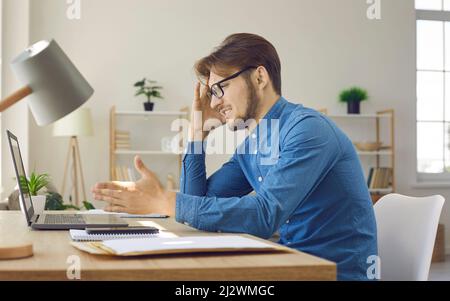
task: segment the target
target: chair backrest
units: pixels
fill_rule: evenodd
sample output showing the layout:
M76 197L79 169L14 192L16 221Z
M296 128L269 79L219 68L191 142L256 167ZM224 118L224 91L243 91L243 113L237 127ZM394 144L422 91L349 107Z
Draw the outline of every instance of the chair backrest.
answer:
M374 206L377 224L378 246L378 250L380 258L381 272L381 280L391 281L392 280L407 281L411 280L424 281L428 280L428 277L434 245L441 212L445 199L439 195L418 198L405 196L398 194L390 194L381 198Z

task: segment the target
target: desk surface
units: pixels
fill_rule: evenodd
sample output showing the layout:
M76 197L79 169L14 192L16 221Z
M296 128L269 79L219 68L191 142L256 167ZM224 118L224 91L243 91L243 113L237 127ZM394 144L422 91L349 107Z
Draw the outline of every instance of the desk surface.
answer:
M66 262L71 255L79 256L81 267L81 280L232 280L336 280L336 267L334 263L294 250L290 253L240 254L221 253L188 255L172 255L130 258L121 258L86 254L70 245L70 238L67 231L33 231L28 228L24 217L20 212L8 211L0 211L0 245L10 244L16 242L33 242L34 256L23 259L0 261L0 280L67 280L66 273L71 264ZM173 218L167 219L129 219L130 223L146 223L157 227L162 231L168 231L180 236L193 236L216 235L220 234L203 232L176 222Z

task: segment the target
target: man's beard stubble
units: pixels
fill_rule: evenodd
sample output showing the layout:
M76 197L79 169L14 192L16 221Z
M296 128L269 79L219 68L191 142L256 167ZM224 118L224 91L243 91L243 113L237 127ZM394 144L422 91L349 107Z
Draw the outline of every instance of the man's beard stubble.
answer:
M230 128L232 131L236 131L245 129L249 127L251 123L256 122L255 117L256 119L258 105L260 100L256 94L256 89L250 79L246 77L246 82L248 89L248 97L247 108L244 117L238 119L234 121Z

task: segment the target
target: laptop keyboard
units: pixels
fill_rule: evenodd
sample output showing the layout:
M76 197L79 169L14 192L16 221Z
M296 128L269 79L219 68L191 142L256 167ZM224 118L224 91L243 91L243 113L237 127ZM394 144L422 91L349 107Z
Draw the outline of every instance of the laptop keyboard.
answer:
M45 219L44 223L47 224L85 224L83 217L78 214L47 214L46 216L45 214Z

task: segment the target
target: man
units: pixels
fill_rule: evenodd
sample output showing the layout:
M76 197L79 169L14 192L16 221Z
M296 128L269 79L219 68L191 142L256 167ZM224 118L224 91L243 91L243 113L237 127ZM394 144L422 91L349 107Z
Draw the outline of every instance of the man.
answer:
M183 160L180 193L165 191L155 175L136 156L134 165L143 177L135 183L99 183L92 190L96 199L108 202L106 210L134 213L164 213L175 216L177 221L205 231L246 233L269 239L278 230L280 237L279 243L336 262L339 280L367 280L368 257L377 254L376 225L371 201L359 160L351 141L331 120L316 111L289 102L281 96L281 64L275 48L262 37L251 34L235 34L230 36L210 55L200 60L196 65L197 74L207 83L204 88L198 83L196 87L189 144ZM230 161L210 177L206 179L204 143L212 127L218 124L227 124L231 130L247 130L250 134L238 148Z

